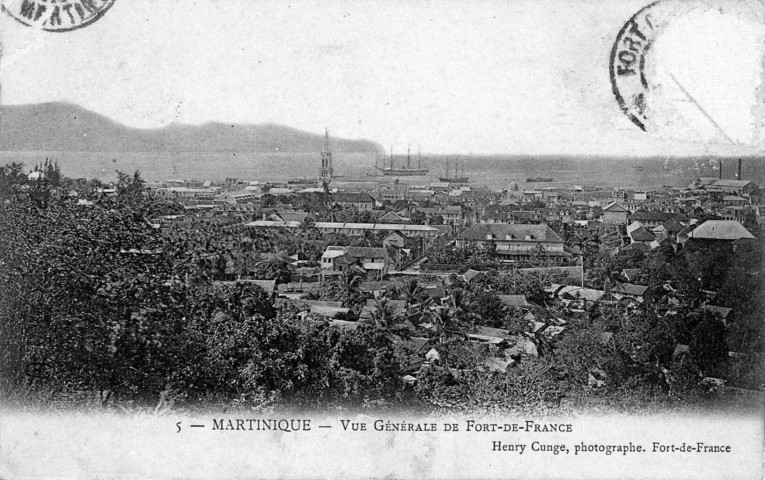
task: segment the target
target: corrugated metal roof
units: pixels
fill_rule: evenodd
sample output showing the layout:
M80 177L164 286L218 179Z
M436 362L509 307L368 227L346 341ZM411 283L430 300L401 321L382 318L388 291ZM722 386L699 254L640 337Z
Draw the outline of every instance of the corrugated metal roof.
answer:
M611 290L613 294L615 293L634 296L641 296L645 294L649 287L640 285L625 283L615 285Z

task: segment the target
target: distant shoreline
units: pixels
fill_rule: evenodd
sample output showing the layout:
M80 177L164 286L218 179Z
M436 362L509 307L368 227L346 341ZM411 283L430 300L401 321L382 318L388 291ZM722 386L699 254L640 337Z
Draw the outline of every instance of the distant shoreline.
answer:
M507 188L514 182L520 190L571 185L598 185L626 189L652 189L668 185L681 187L698 177L718 177L717 160L712 157L654 158L622 158L591 156L462 155L423 155L422 162L430 170L427 176L403 177L398 179L401 183L422 185L437 181L445 173L446 163L458 157L471 184L497 189ZM296 178L312 179L318 175L319 156L317 152L294 153L288 152L191 152L39 151L0 151L0 163L23 162L28 171L47 157L57 161L67 176L74 178L97 178L103 181L115 180L117 170L130 173L138 169L147 181L160 181L172 178L221 181L231 177L252 180L283 182ZM394 182L396 177L374 176L374 166L379 157L372 153L334 152L335 174L344 178L337 181ZM743 156L742 177L765 185L765 162ZM738 157L723 159L723 178L734 179ZM527 183L526 178L553 177L553 182Z

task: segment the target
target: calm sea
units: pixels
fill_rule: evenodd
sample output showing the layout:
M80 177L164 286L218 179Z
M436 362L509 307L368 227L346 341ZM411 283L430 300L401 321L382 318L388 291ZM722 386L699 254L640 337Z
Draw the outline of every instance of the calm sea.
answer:
M297 178L317 178L319 163L319 153L259 153L129 152L0 152L0 164L21 160L30 171L35 164L44 161L46 157L57 160L64 174L70 177L98 178L106 181L116 179L115 170L131 173L138 169L146 180L164 180L173 178L221 181L228 177L252 180L284 181ZM716 161L707 159L620 159L576 157L538 157L497 155L493 156L460 156L459 161L471 182L495 188L505 188L515 181L522 188L568 185L607 185L622 188L648 189L665 185L684 186L698 176L718 176ZM375 154L334 153L334 171L339 180L375 181ZM427 177L402 177L400 181L412 184L424 184L434 181L445 174L447 158L452 164L458 156L422 156L422 162L430 171ZM748 158L743 161L742 178L752 180L761 185L765 185L765 161ZM735 159L728 159L723 164L724 178L735 178L737 163ZM526 183L524 179L538 176L554 178L552 183ZM398 167L404 163L405 159L395 157L394 164ZM379 158L379 162L389 164L389 158Z

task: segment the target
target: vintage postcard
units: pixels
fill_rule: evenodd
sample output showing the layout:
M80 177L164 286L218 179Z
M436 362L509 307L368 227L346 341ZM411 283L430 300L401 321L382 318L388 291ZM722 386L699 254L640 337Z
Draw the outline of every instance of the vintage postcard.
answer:
M321 1L229 0L0 0L0 479L114 478L763 478L765 384L765 2L761 0L331 0Z

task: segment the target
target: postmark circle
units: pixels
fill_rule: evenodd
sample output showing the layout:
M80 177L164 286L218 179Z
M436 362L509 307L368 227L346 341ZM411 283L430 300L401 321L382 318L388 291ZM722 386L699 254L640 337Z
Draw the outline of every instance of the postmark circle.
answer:
M24 25L37 28L51 32L65 32L75 30L91 24L102 17L112 6L116 0L0 0L0 8L13 18Z
M683 1L671 0L660 0L646 6L633 15L624 25L618 33L610 54L609 71L613 93L621 110L636 126L645 131L649 119L646 115L651 83L646 73L646 59L655 40L673 19L683 15L698 5L696 0Z
M646 130L645 104L648 91L648 85L645 76L645 60L649 49L655 37L655 31L652 11L659 1L642 8L626 22L619 32L610 54L609 70L612 89L621 110L630 120L642 130Z

